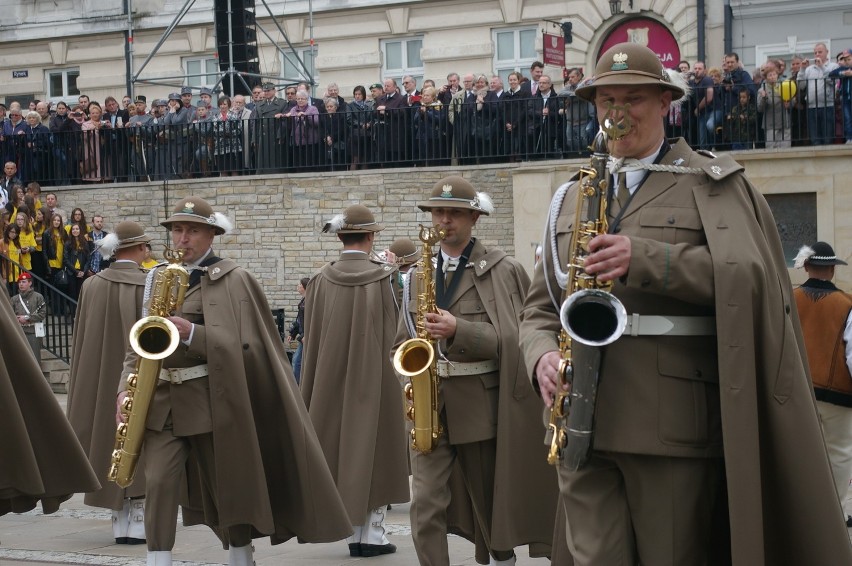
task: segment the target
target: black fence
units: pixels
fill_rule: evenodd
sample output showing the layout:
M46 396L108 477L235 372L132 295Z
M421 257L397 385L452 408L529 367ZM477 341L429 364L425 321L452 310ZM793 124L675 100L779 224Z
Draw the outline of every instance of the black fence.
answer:
M827 78L807 81L780 80L775 82L737 84L729 79L713 86L694 88L691 96L677 109L672 110L666 120L668 135L683 137L695 148L731 150L839 144L852 139L852 80Z
M278 117L201 121L185 124L167 124L163 117L134 117L122 128L112 128L108 122L64 125L54 129L25 127L0 138L4 161L16 161L22 181L37 181L46 186L97 182L150 181L195 177L418 166L483 164L583 156L598 126L594 106L573 95L492 99L455 99L449 104L413 105L380 111L369 105L358 107L351 104L336 113L317 112L315 107L278 113ZM844 103L834 79L766 84L722 84L697 90L681 107L672 111L665 121L670 137L684 136L695 148L736 149L841 143L852 138L852 100Z
M11 298L18 293L17 279L22 271L29 272L33 278L33 290L39 293L44 297L46 305L45 328L45 335L41 341L42 348L48 350L57 358L70 364L73 323L78 302L41 276L27 269L19 263L12 260L4 255L0 254L0 271L8 293Z

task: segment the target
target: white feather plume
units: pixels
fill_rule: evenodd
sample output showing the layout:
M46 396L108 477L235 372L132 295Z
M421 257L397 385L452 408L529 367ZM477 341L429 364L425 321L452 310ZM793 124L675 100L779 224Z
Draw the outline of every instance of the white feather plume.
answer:
M114 233L109 233L101 239L95 242L95 248L100 254L103 259L110 259L113 255L120 242L118 236Z
M214 212L215 225L223 229L225 234L229 234L233 230L234 226L232 221L228 217L223 214L219 212Z
M481 210L491 215L494 211L494 207L493 202L489 195L483 192L477 192L476 194Z
M810 246L804 245L799 250L794 260L794 268L801 268L804 266L806 261L816 253Z
M683 73L673 69L666 69L665 71L668 75L671 84L678 87L683 90L684 94L683 96L676 100L673 99L672 104L676 106L680 105L688 99L692 90L686 77Z
M336 214L324 227L322 232L336 233L342 229L346 224L345 216L342 214Z

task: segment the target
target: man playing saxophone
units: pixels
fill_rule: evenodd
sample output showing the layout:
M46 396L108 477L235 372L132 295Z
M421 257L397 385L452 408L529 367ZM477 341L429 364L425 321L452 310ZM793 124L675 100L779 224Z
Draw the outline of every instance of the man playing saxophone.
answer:
M618 44L601 55L593 80L577 88L576 95L595 104L602 127L630 132L612 142L606 232L591 238L582 267L586 274L613 283L612 293L627 309L625 334L601 349L593 450L587 464L572 472L564 464L558 468L565 537L574 565L606 565L811 564L847 563L852 555L829 469L804 363L805 355L780 241L769 207L733 159L691 150L684 140L665 140L664 121L674 100L684 96L686 86L665 71L654 52L636 43ZM579 184L571 182L557 190L548 215L543 252L522 312L521 343L530 377L548 407L556 393L558 368L563 360L557 341L562 293L567 277Z
M479 217L494 212L490 198L461 177L453 176L438 180L427 199L417 205L431 216L431 225L445 234L436 253L433 272L437 312L425 312L425 328L436 345L440 421L443 429L434 448L428 453L412 449L412 488L411 521L414 544L421 566L449 566L447 535L450 531L477 543L476 558L480 564L515 564L514 547L529 544L531 556L549 555L557 490L553 475L546 464L538 402L526 378L518 346L518 314L530 280L521 265L502 250L487 246L472 235ZM413 269L406 278L410 303L403 306L411 320L417 318L418 272ZM401 316L395 342L396 349L412 336L409 330L413 326Z
M148 551L148 566L170 566L172 559L178 505L182 505L184 524L208 524L229 550L230 566L252 565L252 539L267 536L275 545L295 536L306 542L328 542L342 539L352 532L299 393L268 304L257 280L231 260L217 257L212 248L214 237L231 231L231 221L199 197L187 197L178 202L171 216L161 224L169 230L172 245L190 276L183 303L169 319L178 330L180 342L176 351L164 359L145 424L144 442L146 490L145 529ZM125 377L136 364L132 351L125 361ZM152 270L149 280L155 282L162 267Z
M302 393L331 471L347 510L354 533L348 540L350 556L373 557L396 552L396 548L385 535L385 512L388 504L408 502L409 498L407 457L400 387L387 355L393 343L398 312L395 288L397 272L395 265L370 258L376 234L384 229L367 207L356 204L348 207L324 226L323 232L333 234L340 240L343 248L338 259L324 266L309 284L305 301L305 330L302 372Z

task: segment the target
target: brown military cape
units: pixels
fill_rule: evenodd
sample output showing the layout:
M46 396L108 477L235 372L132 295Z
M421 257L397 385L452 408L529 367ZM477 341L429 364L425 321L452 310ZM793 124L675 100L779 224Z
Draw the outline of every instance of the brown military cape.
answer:
M302 368L302 392L327 460L353 525L362 525L370 510L392 503L403 503L409 501L408 460L401 389L389 358L397 327L396 267L370 262L365 254L347 254L338 261L326 265L308 286L305 305L305 332Z
M140 461L133 483L126 490L106 479L114 446L116 428L115 415L115 401L126 352L129 347L129 332L132 325L140 318L146 274L135 262L121 261L110 266L84 282L80 294L73 337L70 378L68 387L67 412L68 418L101 484L101 489L85 494L84 502L88 505L121 511L124 498L143 496L145 492L144 461Z
M302 542L332 542L349 536L352 531L293 376L282 342L263 291L255 279L231 260L223 259L214 265L201 280L212 418L218 492L214 500L190 461L187 468L189 502L184 505L183 516L185 525L206 524L225 542L226 527L244 524L253 525L253 539L268 535L272 544L279 544L295 536Z
M728 155L712 159L691 152L685 166L704 168L706 176L698 176L692 189L713 260L721 406L726 478L713 535L715 556L709 558L711 564L757 565L852 564L852 552L821 432L792 288L775 222L765 199L739 172L743 169ZM565 521L555 540L563 566L574 563L569 555L564 557ZM537 360L527 359L528 368L533 368ZM565 206L574 206L576 201L566 199Z
M530 383L519 347L519 319L523 301L530 283L529 276L518 262L499 249L488 250L477 240L468 263L473 265L474 285L500 340L499 366L500 382L498 413L497 447L492 520L492 545L495 550L508 550L528 544L530 557L550 556L558 494L558 482L553 468L546 463L547 450L544 444L544 433L541 417L541 403ZM454 470L450 477L451 501L448 511L448 531L476 543L476 561L485 564L490 560L459 470ZM412 282L416 281L416 272L412 272Z
M73 493L98 490L99 484L77 439L33 356L20 325L17 321L6 293L0 294L0 420L0 516L10 512L20 513L32 510L40 500L45 514L57 511L61 502L70 498Z

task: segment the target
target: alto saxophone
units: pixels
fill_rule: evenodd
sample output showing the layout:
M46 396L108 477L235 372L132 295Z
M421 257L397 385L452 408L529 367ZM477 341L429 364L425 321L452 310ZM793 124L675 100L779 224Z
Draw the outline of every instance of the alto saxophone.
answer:
M443 430L440 422L439 409L439 385L437 369L436 342L430 339L425 327L426 313L437 313L434 277L434 271L432 263L432 246L444 238L446 232L438 227L428 228L421 225L419 237L423 245L422 257L416 264L417 269L416 274L418 284L417 311L414 324L416 336L405 341L396 351L393 361L394 368L397 373L410 379L404 390L408 406L405 416L415 424L411 432L412 448L427 455L434 449Z
M173 252L167 249L165 255L170 264L155 273L148 310L151 314L138 320L131 329L129 338L131 347L139 357L134 372L127 377L127 395L123 401L120 410L125 419L117 426L115 443L107 479L125 488L132 484L143 442L148 412L158 381L163 361L176 350L180 342L179 333L175 325L165 317L169 316L182 304L189 280L188 271L179 265L184 253L180 250Z
M595 276L584 271L584 264L589 252L588 243L595 237L608 231L607 208L609 141L622 139L633 127L628 115L629 104L622 108L609 105L603 124L591 145L592 153L589 166L580 170L579 184L574 226L571 238L567 281L560 310L561 330L559 334L559 347L561 358L557 373L557 390L550 413L545 443L550 445L547 458L549 464L554 465L560 461L571 471L579 470L588 460L593 442L595 407L601 356L600 347L610 344L621 336L626 326L627 316L623 304L611 293L612 282L599 282Z

